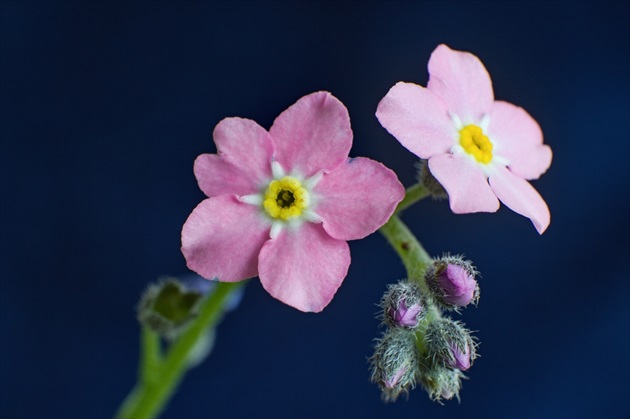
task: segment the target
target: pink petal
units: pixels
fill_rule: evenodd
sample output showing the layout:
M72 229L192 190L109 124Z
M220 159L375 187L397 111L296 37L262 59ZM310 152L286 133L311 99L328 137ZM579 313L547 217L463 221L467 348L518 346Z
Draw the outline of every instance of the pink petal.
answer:
M262 285L272 296L288 305L305 312L320 312L329 304L346 275L350 264L350 257L349 246L345 241L334 239L328 235L320 224L306 222L297 229L284 229L275 239L267 241L260 252L259 261L259 275Z
M431 55L428 66L430 76L427 88L444 100L449 110L457 114L464 123L475 123L480 121L484 114L490 111L494 100L492 84L489 74L479 59L471 53L453 50L445 45L439 45Z
M447 191L451 210L455 213L459 214L479 212L496 212L500 204L490 187L480 166L468 156L457 154L440 154L432 157L429 161L429 167L432 174Z
M402 200L405 194L405 189L399 181L395 173L380 163L367 158L356 158L348 160L329 174L325 174L313 191L320 196L315 212L323 219L323 226L327 233L336 239L345 240L351 240L360 239L374 232L389 220L398 203Z
M194 172L201 190L209 197L225 194L247 195L255 193L259 191L257 185L257 177L230 163L218 155L214 154L202 154L197 157L194 164Z
M548 169L551 163L552 152L549 146L543 144L543 135L539 125L524 109L503 101L495 101L490 114L490 120L488 128L488 134L494 146L493 152L497 155L506 158L509 162L509 169L519 177L527 179L536 179Z
M420 157L426 159L433 155L447 152L455 142L457 131L449 116L445 102L429 90L415 84L400 82L393 86L379 104L377 109L376 116L381 124L391 134L405 147L410 151Z
M489 181L492 189L500 200L508 207L514 211L526 217L530 218L538 232L542 234L550 224L550 212L545 202L538 192L532 187L530 183L514 174L504 167L497 167L495 173L491 174Z
M258 254L265 241L269 239L270 227L259 214L259 209L255 206L240 202L234 195L222 195L217 197L207 199L201 202L193 211L185 223L182 230L182 251L185 257L189 268L205 278L229 282L234 282L256 276L258 272Z
M260 184L268 180L271 176L271 166L273 151L273 145L270 137L266 130L253 121L248 119L234 117L224 119L214 128L213 137L216 144L219 156L240 169L254 180L256 184Z
M328 92L317 92L303 97L279 115L270 130L270 134L274 142L276 150L275 157L288 174L295 170L305 177L309 177L323 169L332 170L342 163L347 157L352 144L352 133L348 111L342 103Z

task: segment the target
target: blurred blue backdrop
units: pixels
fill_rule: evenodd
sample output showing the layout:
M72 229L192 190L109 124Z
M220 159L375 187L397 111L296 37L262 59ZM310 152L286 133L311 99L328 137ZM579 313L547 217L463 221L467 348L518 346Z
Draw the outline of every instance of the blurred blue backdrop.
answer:
M382 404L377 387L369 382L367 358L379 333L375 306L387 284L404 276L403 266L379 234L351 244L353 260L349 274L330 306L319 315L300 313L272 299L255 279L248 287L240 308L227 316L219 328L215 350L206 362L189 373L165 413L164 417L291 418L349 418L494 417L599 418L630 417L630 308L629 228L630 10L628 2L392 2L105 2L0 2L1 109L1 417L6 418L99 418L111 416L136 380L138 337L134 307L143 288L160 276L188 272L180 250L180 227L202 198L191 169L197 154L215 151L211 133L218 121L227 116L249 117L268 129L276 116L303 95L328 89L349 108L355 139L351 155L374 158L393 168L407 187L414 181L414 157L381 127L373 114L379 101L398 80L426 84L429 53L440 43L478 55L492 75L496 97L523 106L539 121L555 157L549 172L533 183L550 205L553 223L542 237L526 219L504 208L495 214L452 215L446 202L423 201L403 215L430 253L465 252L483 273L481 303L460 316L481 340L481 356L464 384L461 403L433 404L419 388L395 404Z

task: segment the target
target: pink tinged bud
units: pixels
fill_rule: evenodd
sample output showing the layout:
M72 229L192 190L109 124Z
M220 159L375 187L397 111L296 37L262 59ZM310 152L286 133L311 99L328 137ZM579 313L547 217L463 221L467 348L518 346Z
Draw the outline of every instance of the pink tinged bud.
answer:
M381 395L384 401L394 401L403 393L407 394L410 388L414 388L419 371L419 360L415 333L399 328L389 328L378 341L375 347L374 355L370 358L372 374L370 380L378 384L382 392Z
M464 267L454 264L448 264L446 268L439 274L437 279L439 286L442 291L442 298L446 303L462 307L468 305L475 297L475 293L477 286L474 276Z
M397 386L403 376L407 371L407 367L405 366L401 366L393 376L383 381L383 385L387 388L391 389Z
M404 327L413 328L418 325L418 315L422 312L423 308L420 304L414 304L410 306L412 307L407 307L406 300L403 299L399 302L397 307L390 307L388 310L388 315L394 324L400 327Z
M440 397L446 400L448 400L452 399L455 395L455 393L449 388L445 388L441 390L441 392Z
M435 364L433 365L427 365L428 369L424 370L420 378L420 382L427 392L432 400L440 402L442 399L449 400L455 397L459 399L459 392L461 388L461 380L464 376L460 370L445 368Z
M471 359L470 347L467 342L463 351L456 344L451 342L449 346L450 346L451 352L453 356L453 361L450 363L451 367L464 371L468 370L471 365Z

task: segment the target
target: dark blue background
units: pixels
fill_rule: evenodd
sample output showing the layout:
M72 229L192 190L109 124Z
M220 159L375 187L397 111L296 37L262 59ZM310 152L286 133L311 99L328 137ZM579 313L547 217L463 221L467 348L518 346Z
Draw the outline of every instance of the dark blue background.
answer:
M403 217L432 254L464 251L482 271L480 306L463 311L463 319L481 340L481 355L461 393L462 401L439 406L418 389L395 404L382 404L377 387L369 382L367 358L378 333L375 306L387 284L405 275L401 263L379 234L351 244L353 261L347 278L329 307L321 315L303 314L272 299L255 279L249 286L240 308L224 319L212 357L188 374L164 415L168 417L350 417L630 417L629 232L630 11L628 2L132 2L4 2L0 5L1 99L1 416L7 418L110 417L135 382L138 342L134 306L144 286L162 275L188 272L179 249L181 225L202 198L192 172L192 162L199 153L215 151L210 134L217 122L228 115L252 118L267 129L280 112L305 94L328 89L349 108L355 139L351 155L372 157L395 169L405 186L413 183L415 158L381 127L373 114L380 99L399 80L426 84L429 53L440 43L478 54L492 75L496 97L523 106L538 120L555 155L550 171L534 183L553 212L550 229L540 238L528 220L504 208L495 214L451 215L446 202L421 202Z

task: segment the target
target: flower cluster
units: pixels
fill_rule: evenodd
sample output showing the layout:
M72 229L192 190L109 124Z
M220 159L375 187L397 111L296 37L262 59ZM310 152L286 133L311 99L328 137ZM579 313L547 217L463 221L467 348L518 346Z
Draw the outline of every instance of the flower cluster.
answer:
M350 262L349 240L362 239L380 228L393 245L399 232L416 241L404 226L392 234L395 222L387 223L406 193L395 173L380 163L366 158L348 158L353 138L348 111L342 103L328 92L317 92L303 97L279 115L268 132L250 119L227 118L218 123L213 134L218 154L201 154L193 166L200 189L208 196L191 212L182 229L182 250L189 268L205 278L223 282L236 282L258 275L263 287L275 298L303 312L320 312L329 304L347 274ZM448 199L451 210L457 214L498 211L500 201L512 210L530 219L541 235L550 224L550 212L544 200L528 181L539 178L551 165L552 151L544 142L540 126L523 108L495 99L491 79L478 57L440 44L432 54L428 64L430 78L426 87L404 82L396 83L379 103L375 114L382 126L421 161L420 183L411 189L401 208L408 206L421 194ZM372 381L378 384L386 401L393 401L419 383L434 401L459 397L463 372L469 369L477 356L476 343L462 323L445 316L442 311L455 311L479 301L478 272L470 261L449 254L433 260L422 250L413 261L404 259L410 278L389 286L380 302L382 323L386 328L371 357ZM143 302L142 321L159 329L185 327L195 316L200 296L172 282L150 290Z
M448 255L433 261L421 282L403 281L389 286L381 301L383 323L389 328L377 342L374 354L371 358L372 373L371 380L380 386L384 401L394 401L402 394L406 394L419 382L434 401L459 397L463 372L469 369L477 356L476 343L469 332L461 323L441 315L439 308L456 309L478 301L479 289L475 276L477 272L471 262L460 257Z

